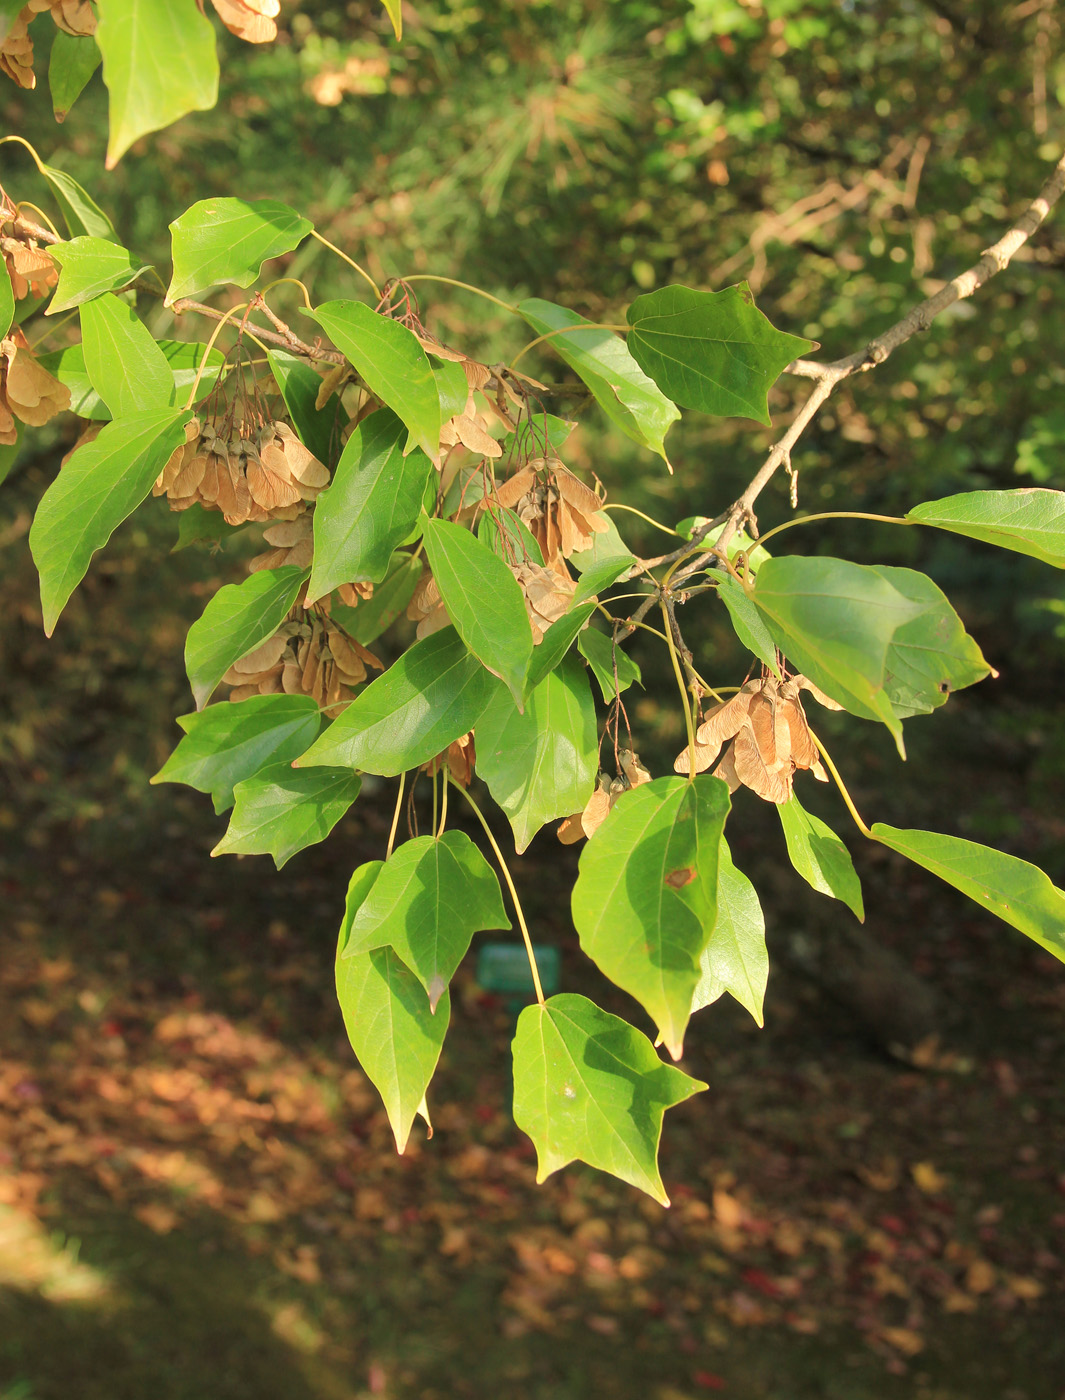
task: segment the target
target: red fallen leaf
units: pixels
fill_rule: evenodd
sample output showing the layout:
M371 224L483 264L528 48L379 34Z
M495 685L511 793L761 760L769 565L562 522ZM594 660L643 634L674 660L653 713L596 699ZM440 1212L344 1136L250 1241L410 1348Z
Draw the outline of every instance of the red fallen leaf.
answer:
M751 1267L741 1271L741 1278L746 1283L764 1296L772 1298L777 1298L781 1296L781 1290L775 1281L762 1271L756 1268Z
M691 1375L693 1383L704 1389L713 1390L723 1390L727 1387L725 1380L717 1374L702 1370L698 1370Z

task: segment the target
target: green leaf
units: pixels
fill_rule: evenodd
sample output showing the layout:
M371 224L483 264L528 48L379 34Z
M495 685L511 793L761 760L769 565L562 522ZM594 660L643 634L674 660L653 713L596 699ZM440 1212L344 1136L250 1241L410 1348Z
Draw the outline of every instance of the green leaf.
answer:
M143 501L172 452L184 441L184 426L191 414L177 409L132 414L104 427L96 439L77 448L41 499L28 537L40 578L45 634L50 636L68 599L85 574L93 554L106 544L114 530Z
M406 842L388 860L354 919L344 958L389 945L416 976L428 994L433 1012L477 931L511 929L503 907L497 876L473 842L461 831L446 831L442 837L425 836Z
M543 1006L527 1006L521 1013L514 1042L514 1116L517 1126L531 1138L538 1152L538 1183L576 1159L639 1188L664 1205L670 1204L662 1183L657 1161L664 1111L708 1087L658 1058L649 1040L628 1023L604 1011L583 996L563 993L550 998Z
M499 687L476 725L477 771L510 820L518 853L524 852L538 830L549 821L583 810L593 793L598 767L597 725L589 682L582 666L573 658L567 658L530 693L523 713L519 712L505 687Z
M97 237L118 243L118 236L110 219L74 178L55 167L41 164L39 169L51 187L59 205L71 237L86 236Z
M629 307L627 318L631 327L627 346L639 366L677 404L713 415L749 417L770 425L767 397L768 390L790 361L814 348L814 342L778 331L756 307L746 282L714 293L674 285L638 297Z
M400 1153L404 1152L416 1114L430 1121L424 1097L437 1065L450 1020L450 1000L446 991L433 1014L423 987L391 948L385 947L352 957L338 957L336 964L337 994L349 1040L362 1069L380 1094ZM354 881L366 867L361 867L353 877Z
M537 411L530 417L522 417L513 436L513 457L521 462L530 457L548 457L560 455L563 447L577 425L574 420L561 419L550 413Z
M507 685L519 706L523 703L524 682L533 650L532 633L521 588L504 562L463 527L447 521L427 519L424 526L425 547L433 575L452 623L472 653Z
M793 665L852 714L884 722L904 757L901 723L893 709L885 687L888 650L896 631L925 610L902 593L876 568L835 559L791 556L764 562L759 569L752 596L774 640Z
M323 464L330 465L340 444L340 432L346 420L339 397L335 393L321 409L316 408L317 396L323 384L322 378L303 360L284 351L272 349L267 354L269 366L300 439Z
M247 523L235 526L229 525L218 511L206 509L197 502L177 514L178 537L170 552L177 553L198 542L207 541L220 543L248 528Z
M313 223L285 204L268 199L250 201L217 197L197 202L171 223L173 272L165 303L170 306L179 298L200 294L218 285L250 286L259 277L263 262L293 250L312 231Z
M38 356L39 362L71 391L71 411L80 417L96 421L107 421L112 415L90 381L85 366L84 348L80 343ZM163 340L156 343L169 364L173 378L175 403L183 402L195 378L197 369L206 351L206 346L189 342ZM224 355L216 348L212 348L200 382L200 388L205 394L213 386L224 363Z
M132 309L112 294L106 294L80 307L85 368L90 382L115 419L151 409L162 409L172 404L175 396L173 373L163 353L148 330Z
M765 940L765 923L757 894L750 880L734 866L726 841L722 838L720 847L716 921L709 941L700 958L700 979L693 996L692 1013L715 1001L726 991L748 1010L759 1027L763 1026L763 1004L768 979L769 961Z
M0 276L0 337L6 336L14 320L15 302L12 282L5 266Z
M549 627L539 645L535 647L525 683L525 699L559 664L585 626L595 609L595 603L584 603L565 614Z
M699 961L717 918L718 853L731 799L724 781L703 775L691 782L677 777L662 777L623 794L581 854L578 879L572 893L573 920L583 949L606 976L637 999L650 1014L674 1059L679 1059L700 971Z
M22 445L21 425L16 423L16 439L14 443L0 444L0 485L5 481L16 464Z
M864 907L860 882L847 848L831 828L814 814L807 813L793 793L789 801L776 807L785 836L789 857L794 868L813 889L840 900L850 908L860 922L864 922Z
M496 688L491 676L467 650L453 628L447 627L414 644L382 675L361 691L297 764L302 767L318 764L345 766L384 776L394 776L427 762L476 725Z
M613 519L608 517L608 530L594 533L592 546L588 550L574 552L569 559L569 564L580 574L613 560L625 560L625 567L629 567L633 561L633 557L628 547L621 538Z
M349 769L317 768L295 772L288 761L269 765L235 785L233 811L226 834L211 852L212 856L230 853L271 855L278 870L297 852L326 838L357 797L361 787L361 778Z
M464 412L469 398L469 385L463 365L453 361L430 362L437 385L441 423L446 422L455 415Z
M103 76L110 95L110 130L106 166L110 170L140 136L167 126L190 111L209 110L217 102L219 69L213 28L194 0L98 0L99 21L95 36L103 57Z
M317 736L322 722L316 702L307 695L258 695L238 703L223 702L177 719L185 734L160 771L150 779L150 783L182 783L211 796L217 815L233 805L235 785L253 776L270 763L290 762L304 752Z
M756 605L738 582L723 571L718 577L718 594L725 605L737 637L741 643L769 668L773 675L780 679L774 640Z
M1030 938L1065 963L1065 892L1054 885L1043 871L1027 861L961 838L913 829L899 829L877 822L871 829L872 838L900 853L973 899L976 903Z
M147 267L122 247L105 239L83 236L51 246L49 251L61 269L58 284L45 314L53 315L80 305L106 292L117 292L130 285Z
M418 521L427 479L437 476L430 460L420 450L403 457L406 428L387 408L373 412L359 424L347 442L329 487L318 496L313 519L314 557L307 598L309 604L331 592L340 584L367 581L377 583L385 578L396 546L406 539Z
M401 39L403 30L402 11L402 0L381 0L391 23L397 39Z
M889 645L885 663L885 690L894 711L900 719L931 712L944 704L952 692L975 683L989 674L990 668L975 641L965 632L962 622L944 594L932 580L920 572L898 567L874 566L879 575L922 610L896 630Z
M260 570L237 584L225 585L215 593L187 634L185 650L185 666L198 710L202 710L224 674L237 660L251 652L275 633L292 608L307 571L290 566L274 569Z
M539 335L566 327L588 327L554 335L546 342L580 377L608 417L626 436L666 458L663 439L669 428L680 416L678 409L636 362L624 340L613 332L595 327L578 314L545 300L534 298L519 303L517 310Z
M381 584L375 586L372 598L361 600L355 608L333 601L330 616L343 627L351 636L364 645L368 645L387 629L407 607L422 573L422 560L400 551L392 559L387 577Z
M624 651L620 645L615 646L613 640L602 633L590 628L581 634L578 640L578 649L587 661L599 685L606 703L610 703L617 693L622 693L634 682L642 682L640 667Z
M540 545L516 512L509 508L497 506L481 515L477 528L477 537L501 559L517 563L531 560L543 568L544 562Z
M573 596L573 606L577 605L595 597L615 583L622 573L637 562L631 555L613 555L600 561L593 562L583 569Z
M74 36L58 29L53 38L49 59L48 78L55 119L62 122L100 64L102 56L94 38L90 36Z
M1033 557L1058 568L1065 568L1065 492L1041 488L1023 488L1018 490L969 492L918 505L907 513L907 519L989 543Z
M400 323L375 312L365 305L354 301L336 300L322 305L309 312L348 359L370 390L400 417L410 432L413 445L419 446L433 461L438 457L441 417L439 393L431 364L414 333Z

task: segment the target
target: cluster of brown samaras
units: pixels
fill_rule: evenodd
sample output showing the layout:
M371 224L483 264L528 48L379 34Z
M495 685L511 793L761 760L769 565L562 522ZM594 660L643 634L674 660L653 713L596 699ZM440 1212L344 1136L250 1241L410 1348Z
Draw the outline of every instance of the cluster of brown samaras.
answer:
M843 708L805 677L797 673L782 681L770 675L746 682L733 698L712 708L695 732L695 772L702 772L712 767L726 742L728 747L713 773L727 781L731 792L743 784L767 801L781 805L791 798L794 774L799 770L810 770L819 781L829 781L801 704L801 691L806 690L823 706L836 710ZM691 771L691 754L687 746L676 758L674 770L685 775Z
M97 24L96 7L90 0L28 0L13 18L0 44L0 70L23 89L34 89L36 82L33 41L28 29L38 15L47 11L60 29L67 34L78 37L94 35ZM270 42L277 37L276 17L280 9L279 0L212 0L212 4L226 28L242 39L252 43ZM203 0L196 0L203 12Z
M627 748L617 752L618 775L612 780L604 773L599 774L596 788L583 811L565 818L557 830L559 840L568 845L592 836L609 814L619 797L628 791L652 780L650 772L641 764L636 754Z
M0 445L14 445L19 437L16 419L29 426L41 426L70 406L70 391L42 367L32 354L22 333L16 329L12 335L0 341Z
M354 687L366 681L368 669L383 670L380 660L329 619L324 609L318 608L306 610L299 603L276 633L234 664L222 679L232 687L229 700L240 701L256 695L283 694L312 696L329 718L333 717L354 698Z
M538 544L544 565L530 558L513 558L507 563L522 590L535 644L540 644L547 629L569 609L577 585L564 561L574 553L591 549L595 534L608 530L608 523L602 512L603 500L566 468L558 457L540 457L531 460L479 502L476 510L490 513L500 508L513 510ZM416 622L419 639L449 624L449 617L431 572L426 568L408 606L407 616Z
M280 421L231 423L220 432L217 426L194 417L186 427L186 440L171 456L153 487L154 496L166 495L172 510L182 511L197 503L208 510L220 511L229 525L240 525L248 522L295 521L331 480L327 468L304 446L288 424Z

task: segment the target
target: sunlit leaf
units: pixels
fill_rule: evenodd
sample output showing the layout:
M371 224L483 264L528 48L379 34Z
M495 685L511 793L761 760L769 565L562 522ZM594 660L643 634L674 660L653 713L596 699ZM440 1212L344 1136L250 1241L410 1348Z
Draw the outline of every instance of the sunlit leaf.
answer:
M53 38L49 59L48 76L49 88L56 120L62 122L100 64L102 56L93 36L71 35L62 30L57 30Z
M259 276L263 262L292 250L310 233L312 222L281 202L269 199L251 201L217 197L197 202L171 223L173 274L165 299L168 306L180 298L200 294L217 285L250 286Z
M907 519L986 542L1033 557L1058 568L1065 568L1065 492L1035 487L1004 491L974 491L920 504L907 513Z
M162 768L150 779L151 783L182 783L211 796L216 814L232 806L234 786L272 763L290 762L306 750L320 731L321 718L317 704L309 695L280 695L255 696L238 703L222 702L177 719L185 734Z
M990 668L975 641L966 633L962 622L944 594L932 580L920 572L899 567L875 566L877 572L902 594L923 609L896 630L889 645L885 662L885 689L893 709L900 719L932 711L945 703L953 691L967 687L988 675Z
M535 647L525 683L526 696L539 685L550 672L554 671L584 628L595 609L595 603L585 603L562 616L547 629L539 646Z
M175 401L174 376L165 356L148 329L131 308L109 292L79 307L85 368L90 382L115 419L149 410L166 408Z
M71 391L71 411L78 416L95 421L106 421L112 416L107 406L92 385L87 373L83 346L79 343L54 352L43 353L37 357L43 366ZM162 340L156 342L170 366L174 387L174 403L184 403L206 351L205 345L189 342ZM211 348L200 382L200 391L206 393L214 386L225 357L215 346Z
M604 1011L583 996L563 993L521 1011L514 1043L514 1121L533 1141L538 1155L538 1183L577 1159L633 1185L664 1205L670 1204L662 1183L657 1160L665 1111L708 1087L658 1058L649 1040L628 1023Z
M674 1060L680 1057L695 990L700 978L700 958L716 922L719 847L730 801L726 782L703 774L692 782L676 777L660 778L624 793L581 853L578 879L572 893L572 912L582 949L612 981L640 1001L651 1016Z
M190 415L179 409L135 413L103 427L97 439L78 447L41 498L29 535L31 551L40 576L44 630L49 637L68 599L85 574L93 554L106 544L114 530L145 498L166 461L184 438L184 425Z
M238 584L225 585L212 596L201 615L188 631L185 649L185 666L198 710L202 710L226 671L238 660L252 651L275 632L292 608L307 571L290 566L255 572Z
M343 957L347 957L389 945L417 977L428 994L431 1007L434 1011L476 932L511 928L504 910L497 876L465 832L447 831L440 837L426 836L405 842L387 861L353 921Z
M233 810L226 834L210 853L214 856L225 854L270 854L279 870L298 851L324 840L359 795L362 779L349 769L314 768L303 771L295 771L287 761L268 765L235 785Z
M750 417L769 425L767 392L789 362L813 348L813 342L777 330L756 307L746 282L714 293L675 285L637 297L627 311L630 330L627 347L641 368L675 404L714 415Z
M974 900L980 906L1022 932L1065 963L1065 894L1037 867L1019 858L961 838L919 830L903 830L877 822L871 829L873 838L917 863Z
M60 268L59 281L45 314L52 315L71 309L104 293L122 290L146 270L146 266L119 245L103 239L84 236L53 245L49 251Z
M578 649L587 661L599 685L606 703L610 703L618 693L623 693L632 683L641 681L640 666L625 653L622 647L601 632L588 628L578 637Z
M364 689L299 761L299 767L318 764L344 766L391 777L430 760L475 726L497 686L478 660L468 652L453 628L447 627L410 646L387 671Z
M718 580L718 595L726 607L734 630L739 641L771 670L780 679L774 640L756 606L740 584L728 574L722 573Z
M118 242L118 236L110 219L78 182L65 172L53 166L42 164L39 169L50 185L62 212L71 237L86 235Z
M829 826L816 816L804 810L794 792L788 802L776 806L785 836L789 857L795 869L813 889L844 902L860 921L864 921L864 907L860 882L846 846Z
M700 979L693 996L692 1013L717 1000L726 991L748 1010L759 1026L763 1026L763 1007L769 969L764 917L752 882L734 866L726 840L722 838L720 847L716 921L710 938L700 958Z

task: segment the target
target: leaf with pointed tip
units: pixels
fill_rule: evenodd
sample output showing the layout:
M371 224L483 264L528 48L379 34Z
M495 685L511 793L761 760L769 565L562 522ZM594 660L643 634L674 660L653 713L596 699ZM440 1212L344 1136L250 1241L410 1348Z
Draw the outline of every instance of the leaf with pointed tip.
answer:
M591 547L586 550L574 552L569 558L568 563L580 574L613 560L625 560L627 568L633 561L633 557L628 547L621 538L614 520L609 518L607 531L594 533Z
M680 418L679 410L637 363L623 339L613 332L595 326L576 313L548 301L532 298L519 303L517 310L539 336L561 330L544 343L577 373L612 423L631 439L666 458L664 437L672 423Z
M299 438L324 465L330 465L336 454L334 443L339 446L341 432L347 421L338 395L332 394L320 410L315 405L324 380L303 360L280 349L272 349L266 354L270 370L283 398Z
M52 315L74 308L106 292L118 292L131 284L148 268L118 244L96 237L81 236L52 245L49 251L61 269L57 286L45 314Z
M906 518L917 523L946 530L1033 557L1058 568L1065 568L1065 492L1041 488L1023 488L1014 490L970 492L920 504L909 511Z
M55 167L41 164L40 171L51 187L59 205L71 237L84 235L97 237L117 242L118 236L110 219L72 176Z
M330 614L356 641L368 646L395 621L408 605L422 573L422 560L401 551L394 554L386 577L383 582L375 586L372 596L351 607L333 600Z
M578 638L578 649L587 661L600 687L605 702L609 704L617 693L622 693L634 682L643 682L640 667L624 651L621 646L602 633L590 628Z
M263 263L294 249L313 229L311 221L281 202L269 199L251 200L215 197L197 202L171 223L173 274L166 296L166 306L180 298L200 294L218 285L250 286L259 277Z
M426 354L414 333L400 323L373 311L363 303L335 299L308 312L349 360L371 391L400 417L410 432L413 445L418 445L432 460L438 457L441 420L441 408L437 382Z
M662 777L623 794L581 853L578 878L572 893L572 912L582 949L613 982L636 998L650 1014L674 1060L679 1058L700 972L699 959L711 935L717 916L718 854L730 800L726 782L703 774L691 782L679 777Z
M572 607L595 597L601 592L612 586L625 571L637 562L634 557L623 555L614 555L591 564L583 570L574 593Z
M518 711L509 692L501 685L476 725L477 771L510 821L518 854L525 850L538 830L548 821L582 811L592 795L599 766L596 717L589 682L583 667L575 658L567 658L528 695L524 712Z
M103 76L110 95L110 130L106 167L112 170L124 153L141 135L167 126L189 112L214 108L218 93L219 68L212 25L193 0L97 0L99 20L95 36L103 56Z
M973 899L980 906L1023 933L1065 963L1065 895L1038 867L1021 859L958 837L912 829L897 829L878 822L870 829L873 838L918 864Z
M832 558L791 556L766 561L759 568L752 596L774 640L793 665L852 714L882 721L892 734L903 757L901 722L893 709L885 687L888 650L897 631L926 610L897 589L878 569Z
M815 347L813 342L777 330L756 307L746 282L714 293L673 285L638 297L628 309L629 351L640 367L674 403L713 415L750 417L769 426L767 391L791 361Z
M100 64L102 56L93 36L67 34L64 30L56 30L49 57L48 79L54 114L57 122L62 122Z
M738 582L729 575L722 573L718 581L718 594L728 611L733 628L741 644L754 654L779 679L780 673L776 657L776 647L772 636L757 607Z
M344 583L379 582L385 578L396 546L407 539L419 518L426 481L437 476L430 460L419 450L403 455L406 430L399 418L387 409L376 410L363 420L348 439L330 485L318 496L313 518L314 556L307 597L309 605Z
M386 672L364 688L300 760L297 766L330 765L345 766L384 776L394 776L429 761L476 725L497 686L477 658L469 653L452 627L445 628L411 645Z
M293 606L307 571L290 566L255 572L238 584L225 585L215 593L187 634L185 650L185 666L198 710L202 710L225 673L235 662L255 649L275 632Z
M381 0L391 23L397 40L402 38L403 27L402 6L402 0Z
M426 519L424 526L425 547L434 578L451 621L471 652L494 674L505 682L520 707L523 699L524 682L533 651L532 633L522 591L511 571L496 554L463 527L447 521Z
M173 404L175 396L174 375L164 354L147 328L131 308L110 292L80 306L80 314L85 368L90 382L115 419L152 409L163 409Z
M498 506L483 513L477 527L477 537L503 560L518 563L530 561L542 567L544 563L541 547L520 517L513 509Z
M424 986L434 1011L476 932L511 929L504 910L497 876L473 842L461 831L447 831L442 837L423 836L404 843L387 861L353 921L344 958L389 945Z
M542 683L546 676L557 668L588 621L597 606L592 602L580 605L558 619L548 628L539 645L535 647L525 683L525 695L526 699L536 687Z
M83 346L79 343L60 350L39 355L38 362L71 391L70 412L92 421L107 421L112 415L88 377ZM213 346L208 353L206 346L198 343L163 340L156 342L168 363L173 377L175 403L183 403L206 354L207 360L200 382L200 391L206 393L213 387L224 361L223 353Z
M184 425L192 415L178 408L136 413L104 426L96 439L77 448L41 498L29 535L31 551L40 576L44 630L49 637L67 601L87 571L92 555L104 546L117 526L145 499L164 464L184 439Z
M700 979L693 996L692 1013L712 1003L727 991L751 1014L759 1027L764 1026L763 1008L769 968L764 919L757 894L751 881L734 866L726 840L721 838L717 898L717 917L712 934L700 958Z
M921 610L892 634L885 661L885 690L894 711L900 719L931 712L945 703L953 691L967 687L987 676L991 670L974 639L969 636L956 612L938 586L924 574L910 569L873 565L877 573Z
M794 868L813 889L845 903L860 921L864 923L864 907L860 882L847 848L833 830L817 816L807 813L793 793L788 802L776 806L787 844L789 857Z
M223 854L270 854L278 870L297 852L326 838L357 797L361 788L361 778L349 769L316 768L303 771L295 771L288 761L267 765L252 776L237 783L234 789L234 807L226 834L211 852L212 857Z
M627 1023L579 995L563 993L522 1011L513 1044L514 1080L514 1116L517 1126L533 1140L538 1156L537 1183L576 1160L637 1187L664 1205L668 1204L657 1161L665 1111L708 1087L658 1058L648 1038Z
M235 784L253 776L269 764L288 762L302 754L317 737L322 721L317 704L309 695L279 695L255 696L238 703L221 702L198 712L177 718L185 734L162 768L150 779L150 783L182 783L211 796L216 814L221 814L233 804Z

